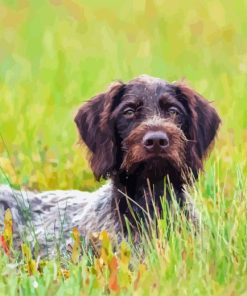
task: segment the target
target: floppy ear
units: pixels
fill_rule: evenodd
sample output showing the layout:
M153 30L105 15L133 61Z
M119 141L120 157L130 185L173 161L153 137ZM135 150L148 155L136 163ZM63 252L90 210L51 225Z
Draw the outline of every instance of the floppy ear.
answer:
M207 155L214 142L220 122L221 122L219 116L216 111L207 100L206 100L199 94L184 83L180 82L176 83L178 99L185 105L190 117L190 121L188 125L188 135L186 135L188 139L187 159L190 167L195 177L197 178L199 170L203 168L203 160Z
M74 120L78 128L82 140L88 148L91 155L90 160L90 164L97 181L102 177L106 178L109 173L110 175L116 164L116 149L114 134L114 127L111 122L111 112L123 92L124 84L120 82L116 82L110 86L107 92L97 95L83 105L79 110Z

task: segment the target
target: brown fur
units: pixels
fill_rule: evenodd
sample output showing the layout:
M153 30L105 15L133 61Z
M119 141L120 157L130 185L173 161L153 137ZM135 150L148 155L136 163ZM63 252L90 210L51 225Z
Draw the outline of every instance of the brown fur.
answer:
M124 192L138 204L143 205L144 194L151 194L158 204L161 197L164 193L164 178L168 177L176 193L178 202L183 207L185 200L183 192L185 184L191 184L191 180L197 179L199 171L203 169L203 161L214 141L220 123L220 119L217 113L210 103L183 82L169 83L163 80L145 75L141 75L127 83L117 82L111 85L105 93L99 94L83 105L79 110L75 120L83 141L89 149L91 167L97 180L110 177L113 182L114 194L122 216L128 215L126 199L120 192ZM144 145L143 140L147 132L154 132L157 131L168 138L169 145L158 153L150 153ZM148 192L147 179L151 183L152 193ZM147 206L152 208L151 203Z
M141 143L144 136L148 131L162 130L162 131L166 132L170 140L169 150L168 148L164 154L164 158L168 160L174 164L178 170L183 170L185 163L185 158L184 151L186 144L186 139L183 133L174 123L154 117L154 118L148 120L141 124L135 129L131 132L129 136L123 141L123 150L127 150L121 166L121 170L122 169L130 170L133 165L141 162L147 159L144 147ZM148 157L152 158L152 155Z
M20 234L24 232L28 233L28 240L34 245L37 237L42 251L55 250L57 244L61 246L61 238L67 244L71 237L71 227L77 227L84 238L89 242L92 232L106 230L119 241L127 234L126 216L130 222L134 235L138 234L136 217L146 222L145 212L154 218L157 212L161 217L163 213L162 199L165 195L170 206L171 196L165 182L169 179L177 201L182 210L190 221L197 225L199 219L192 200L185 191L185 186L193 182L203 168L203 162L214 142L220 122L220 118L211 104L195 91L182 82L172 83L145 75L141 75L127 83L117 82L111 85L107 91L96 96L87 102L79 109L75 119L81 138L89 150L91 168L96 178L110 178L111 182L92 193L69 190L62 191L58 190L40 193L15 191L7 186L0 186L0 232L4 227L3 215L6 209L10 208L13 216L15 243L20 244L22 240ZM145 143L145 139L151 137L151 141L156 132L161 138L156 143L156 149L152 150ZM137 215L134 220L132 212Z

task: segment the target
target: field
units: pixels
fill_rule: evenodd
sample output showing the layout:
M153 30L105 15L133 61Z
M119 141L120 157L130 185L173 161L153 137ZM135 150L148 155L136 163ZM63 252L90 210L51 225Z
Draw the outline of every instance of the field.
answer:
M39 190L72 188L91 191L101 185L95 182L86 160L86 153L77 143L78 137L73 118L79 105L106 88L110 82L119 79L126 81L140 74L145 73L172 81L184 78L207 99L211 100L223 119L215 146L205 165L205 170L192 190L195 201L203 216L204 229L199 236L194 236L181 219L168 238L164 221L160 221L159 235L148 240L143 236L143 249L141 253L132 245L123 244L117 254L112 252L105 232L101 237L108 254L94 260L87 253L79 260L57 258L45 261L42 270L30 269L29 265L38 266L37 258L16 254L9 257L0 249L0 295L99 295L103 294L144 295L247 295L247 166L246 162L247 140L247 17L247 0L227 1L212 0L206 1L185 1L139 0L135 1L57 0L30 1L26 0L0 0L0 184L9 183L15 188L19 187Z

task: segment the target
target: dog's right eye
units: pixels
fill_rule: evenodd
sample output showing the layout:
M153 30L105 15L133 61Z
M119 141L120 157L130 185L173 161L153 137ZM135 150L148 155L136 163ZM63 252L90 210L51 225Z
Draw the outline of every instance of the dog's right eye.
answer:
M123 113L125 117L130 118L132 118L135 114L135 110L132 108L127 108L125 109L124 109Z

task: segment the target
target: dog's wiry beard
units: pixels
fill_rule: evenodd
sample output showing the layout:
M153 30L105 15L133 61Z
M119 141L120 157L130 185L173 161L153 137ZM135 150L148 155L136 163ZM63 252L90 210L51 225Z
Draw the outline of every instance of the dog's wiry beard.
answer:
M169 171L175 170L180 173L186 169L185 158L185 154L186 138L183 132L177 125L172 122L169 122L165 120L161 120L162 124L156 125L152 125L153 121L148 121L141 124L131 132L129 136L122 143L124 152L124 156L122 164L120 169L130 172L134 172L137 168L141 166L144 170L146 177L151 179L154 178L163 177L169 173ZM156 155L155 154L146 152L142 144L142 140L145 134L149 131L154 131L156 130L161 130L165 132L168 136L169 140L169 147L166 148L165 151Z

